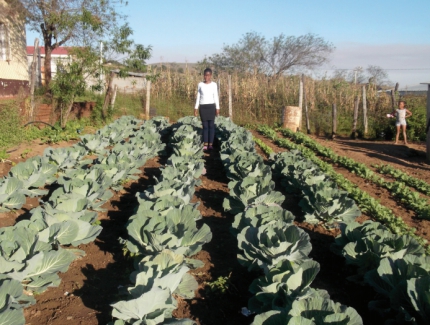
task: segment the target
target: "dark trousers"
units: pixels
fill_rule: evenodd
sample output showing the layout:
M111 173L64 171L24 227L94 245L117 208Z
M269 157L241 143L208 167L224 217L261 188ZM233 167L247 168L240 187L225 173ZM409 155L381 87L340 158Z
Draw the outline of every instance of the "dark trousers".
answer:
M214 120L204 120L206 121L202 121L203 127L203 142L205 143L209 143L213 144L215 132L215 129Z

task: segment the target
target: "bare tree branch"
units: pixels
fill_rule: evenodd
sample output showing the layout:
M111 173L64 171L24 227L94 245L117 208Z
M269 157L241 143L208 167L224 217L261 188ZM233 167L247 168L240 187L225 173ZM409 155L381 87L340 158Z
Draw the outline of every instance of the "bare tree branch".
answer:
M274 76L278 76L290 70L304 68L311 69L328 61L328 57L334 49L333 45L322 38L312 34L308 34L298 37L281 34L271 40L267 40L262 36L253 31L244 35L237 44L230 45L224 45L222 53L212 55L208 59L218 70L233 70L245 72L263 73Z

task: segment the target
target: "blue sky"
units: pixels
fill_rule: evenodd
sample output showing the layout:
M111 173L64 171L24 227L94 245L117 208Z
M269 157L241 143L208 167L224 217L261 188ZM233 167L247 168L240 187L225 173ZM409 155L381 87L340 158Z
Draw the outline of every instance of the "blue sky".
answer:
M206 1L184 0L130 0L128 6L121 10L128 16L128 21L134 32L134 42L153 46L153 55L150 62L196 62L205 56L221 52L223 44L234 44L247 32L255 31L269 39L280 34L299 36L308 33L314 33L333 43L336 49L332 55L330 64L325 69L341 68L352 69L357 66L378 65L385 69L429 69L427 70L388 70L390 80L400 82L401 87L417 85L421 82L430 82L430 0L424 0L359 0L303 0L297 1L283 0L226 0ZM29 45L36 35L29 32ZM322 68L317 74L326 73Z

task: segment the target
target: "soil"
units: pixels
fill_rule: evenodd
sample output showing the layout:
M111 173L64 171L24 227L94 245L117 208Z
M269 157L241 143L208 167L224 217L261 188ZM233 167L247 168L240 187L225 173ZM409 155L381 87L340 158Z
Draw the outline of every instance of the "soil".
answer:
M154 177L160 174L159 167L165 163L164 158L154 158L146 162L138 181L129 183L104 206L107 211L98 215L104 229L95 242L78 247L87 253L84 257L72 263L66 273L59 274L62 280L59 287L50 289L36 297L38 303L25 310L27 324L84 324L88 325L105 324L112 320L110 304L119 300L118 287L130 284L128 278L133 269L131 261L124 257L118 238L126 238L125 224L137 206L136 194L154 184ZM199 224L206 223L211 229L214 238L194 257L204 262L204 267L191 271L200 285L194 300L178 300L178 308L173 315L179 318L193 318L199 325L221 324L250 324L253 318L241 315L241 308L246 306L250 295L247 289L251 282L260 274L250 273L237 262L237 239L228 232L234 217L223 211L222 204L224 198L228 196L228 182L219 157L218 147L214 151L205 155L207 174L201 177L202 183L196 190L193 202L200 202L199 209L203 217ZM358 285L346 279L356 273L355 267L345 265L345 260L329 251L337 232L327 230L321 226L295 223L309 234L313 248L310 256L321 264L321 269L312 287L327 290L333 300L355 308L362 317L365 324L382 324L383 320L368 310L367 303L377 297L370 287ZM352 158L369 166L380 163L388 163L416 177L430 181L430 166L425 164L424 145L415 144L410 146L411 150L401 145L396 146L391 143L336 138L335 142L316 137L315 139L338 153ZM413 212L405 208L392 198L387 191L365 181L342 168L335 166L337 170L403 218L410 224L418 228L418 233L425 237L429 236L429 221L416 220ZM28 218L30 209L38 204L37 199L27 199L26 205L18 212L0 214L0 227L12 225L18 220ZM9 159L15 162L22 161L33 155L42 154L45 146L36 142L29 145L22 145ZM286 197L283 207L300 218L302 214L297 198L282 192ZM277 152L284 150L258 134L254 134ZM6 162L0 165L0 175L6 175L11 165ZM223 293L214 286L221 278L226 280ZM20 156L28 148L32 150L24 157ZM358 219L365 220L370 216L363 215ZM71 142L54 146L70 146ZM276 191L284 191L277 183Z

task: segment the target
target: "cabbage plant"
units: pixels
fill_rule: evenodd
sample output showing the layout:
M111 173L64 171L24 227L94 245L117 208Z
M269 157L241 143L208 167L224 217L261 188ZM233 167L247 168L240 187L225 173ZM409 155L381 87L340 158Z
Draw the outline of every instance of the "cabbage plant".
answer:
M255 177L246 177L242 180L229 182L228 186L230 191L229 197L224 199L223 206L224 210L228 211L232 214L237 214L252 206L256 206L260 204L267 204L265 205L275 204L279 205L284 202L285 198L280 192L274 191L275 183L271 180L271 176L269 173L268 175Z
M327 324L358 325L362 325L363 321L355 309L334 302L327 297L321 296L317 296L301 300L294 301L292 308L288 313L283 311L269 311L256 316L252 324L253 325L276 325L280 324L293 325L323 325Z
M189 269L186 265L186 260L183 255L180 255L168 250L164 250L160 254L153 256L147 256L139 262L137 271L133 272L130 277L135 286L128 289L129 293L134 297L138 297L155 286L162 288L167 288L173 293L185 299L191 299L195 297L195 292L198 288L198 284L194 277L188 273Z
M91 162L91 160L83 160L83 158L88 152L84 147L76 145L72 146L63 148L58 148L54 149L50 147L46 148L43 155L45 157L52 163L57 166L58 171L63 171L87 164Z
M288 224L292 224L295 218L293 214L289 211L283 209L278 205L272 205L262 204L250 208L243 212L236 215L234 221L232 225L232 232L235 236L242 231L245 227L250 226L258 228L262 225L272 222L277 221L282 221Z
M0 179L0 212L5 212L9 211L13 209L20 209L24 205L26 201L25 196L23 193L23 182L15 177L8 177L6 178Z
M240 180L248 176L251 177L263 176L271 173L270 167L265 165L262 157L254 152L247 152L241 155L237 155L232 163L227 170L227 177L231 180Z
M110 145L109 139L103 137L103 136L95 134L87 134L82 136L81 135L81 140L82 141L78 142L78 145L86 149L89 153L104 154L105 152L105 148Z
M238 247L240 251L238 255L238 259L240 264L248 268L248 270L257 270L260 268L267 272L278 263L283 260L295 261L299 262L309 259L308 256L312 248L309 236L301 229L294 225L286 223L282 221L276 221L260 226L259 228L249 227L244 228L238 236Z
M54 209L48 205L45 205L45 208L39 207L32 210L31 224L28 226L39 227L39 239L44 242L57 245L56 244L77 246L81 244L86 244L95 240L96 237L100 234L102 227L98 225L93 225L88 221L93 221L98 216L93 214L89 216L84 211L72 213Z
M386 257L391 257L394 259L402 258L407 254L422 256L425 252L424 248L412 237L408 235L403 235L393 234L384 227L377 224L372 225L373 221L367 221L361 225L357 223L352 223L341 228L342 232L336 239L336 246L334 246L335 251L340 251L341 246L341 253L346 259L348 264L358 265L358 279L368 271L377 268L381 260Z
M165 216L157 212L149 210L145 211L140 211L138 215L133 216L127 227L129 238L127 242L127 247L131 253L143 255L152 255L157 254L165 249L169 249L177 254L181 254L185 256L191 256L200 251L203 245L211 240L212 234L209 227L205 224L199 229L197 228L194 216L188 212L190 207L186 206L182 209L170 209Z
M47 184L53 183L56 179L53 175L57 173L57 167L54 165L49 163L48 159L37 156L28 159L24 162L19 163L10 169L9 176L19 179L23 182L23 188L22 193L30 197L42 196L49 192L38 188L43 187Z
M70 264L76 257L75 253L61 248L57 250L52 250L52 245L44 242L40 240L37 230L28 227L24 224L17 223L15 226L2 228L0 231L0 273L5 274L9 277L23 283L24 287L27 291L39 293L44 292L48 286L58 286L61 281L57 273L67 271Z
M266 275L254 280L249 289L254 296L249 300L248 307L251 312L260 313L272 310L290 310L294 301L311 297L317 295L315 290L309 287L320 270L319 264L311 259L300 264L294 263L288 260L282 260L269 270Z
M414 255L407 255L398 259L393 259L390 257L382 259L378 268L367 272L364 277L365 281L373 287L386 300L378 300L369 302L369 307L380 312L385 312L391 308L396 311L402 313L405 320L416 318L417 322L421 318L426 321L430 316L430 298L429 294L430 290L430 273L429 269L430 256L418 257Z
M181 199L186 205L190 202L193 196L195 191L195 187L201 185L201 180L190 177L187 179L181 179L179 182L178 179L168 180L164 180L151 187L147 190L140 194L140 199L145 200L154 201L164 196L169 195L177 197Z
M176 208L181 210L188 206L190 210L190 212L193 216L194 220L198 220L201 219L201 215L197 209L199 202L192 204L187 204L180 198L176 196L170 195L169 194L155 199L153 202L143 198L146 196L141 195L141 192L136 194L139 204L136 215L139 215L141 211L150 210L157 211L161 215L165 215L171 210Z
M355 221L356 218L361 215L361 211L357 206L354 200L348 197L348 192L339 190L337 187L333 187L324 183L319 183L311 186L305 193L306 193L303 199L299 202L299 206L301 206L306 213L305 218L308 223L318 223L321 221L328 225L332 225L334 223L343 222L347 223Z
M23 286L19 281L12 279L5 275L0 274L0 324L25 324L25 319L23 309L35 303L36 301L33 297L25 295L23 292Z

